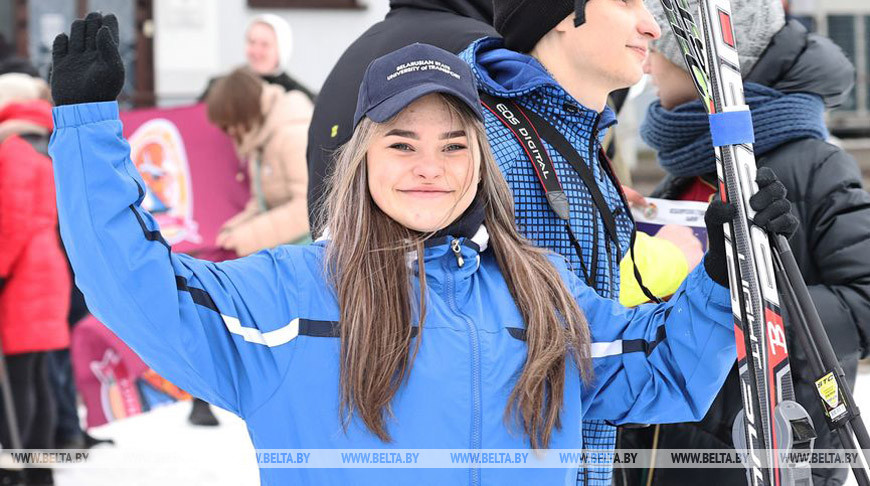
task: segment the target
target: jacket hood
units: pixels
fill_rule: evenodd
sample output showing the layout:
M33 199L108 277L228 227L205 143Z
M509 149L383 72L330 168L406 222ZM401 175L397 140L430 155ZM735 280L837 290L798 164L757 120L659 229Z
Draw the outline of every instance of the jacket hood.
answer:
M428 10L432 10L450 12L482 21L490 25L493 23L493 8L491 0L390 0L390 5L391 9L403 7L410 7Z
M744 81L758 83L775 89L784 93L810 93L820 96L828 108L839 106L847 97L855 82L855 68L843 53L841 49L829 39L809 32L799 22L792 20L773 37L769 45Z
M49 134L53 127L51 105L45 100L30 100L10 102L0 107L0 141L4 140L11 135L36 134Z
M474 42L460 56L471 65L480 89L494 96L505 98L519 98L538 90L545 89L549 91L546 96L557 96L572 100L582 109L592 111L573 99L558 83L541 63L530 55L512 51L504 47L503 40L499 38L485 38ZM598 125L602 129L613 125L616 119L615 115L609 107L605 107Z

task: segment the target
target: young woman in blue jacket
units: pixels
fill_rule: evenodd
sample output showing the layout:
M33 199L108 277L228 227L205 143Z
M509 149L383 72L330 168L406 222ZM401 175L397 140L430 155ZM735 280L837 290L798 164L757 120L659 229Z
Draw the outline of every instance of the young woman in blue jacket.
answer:
M171 253L151 215L140 207L145 186L131 161L114 100L123 81L115 17L92 14L55 40L52 88L57 105L52 143L61 231L80 286L94 313L159 373L187 391L244 418L256 449L580 449L580 422L585 416L619 423L653 423L698 420L704 415L736 357L720 225L734 214L729 206L715 203L707 214L712 250L668 303L627 309L596 294L568 270L563 261L528 243L515 230L511 194L488 149L473 74L459 58L435 47L415 44L373 61L361 87L353 137L338 156L324 215L329 239L306 247L283 246L234 261L214 263ZM292 468L261 468L262 484L573 484L577 465L561 468L433 468L422 472L412 468L312 468L301 464ZM762 187L760 194L782 200L775 183ZM758 220L786 217L775 211L758 213Z

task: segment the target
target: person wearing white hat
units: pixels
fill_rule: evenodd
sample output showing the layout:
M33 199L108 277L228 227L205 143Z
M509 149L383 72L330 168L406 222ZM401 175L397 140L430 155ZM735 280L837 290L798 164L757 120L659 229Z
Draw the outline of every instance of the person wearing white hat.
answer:
M298 90L304 92L309 98L314 99L312 92L288 75L287 71L293 48L292 28L281 16L266 13L258 15L251 19L246 30L245 45L245 53L248 67L269 83L283 86L287 91Z
M278 15L266 13L254 16L249 22L245 30L245 48L246 66L268 83L281 86L288 92L298 90L314 101L315 95L312 91L290 76L287 71L293 50L293 39L292 30L288 22ZM205 101L218 77L210 79L205 90L199 97L198 101Z

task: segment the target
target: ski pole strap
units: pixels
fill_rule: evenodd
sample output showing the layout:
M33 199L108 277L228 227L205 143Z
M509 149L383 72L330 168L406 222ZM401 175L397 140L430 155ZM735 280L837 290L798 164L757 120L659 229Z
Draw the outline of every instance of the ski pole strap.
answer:
M631 235L630 248L634 276L641 290L650 301L657 304L663 301L653 294L649 288L645 286L636 260L635 251L636 236L638 230L635 228Z
M714 147L720 147L730 145L751 144L755 142L754 131L751 114L748 108L744 106L744 109L715 113L709 115L710 128Z

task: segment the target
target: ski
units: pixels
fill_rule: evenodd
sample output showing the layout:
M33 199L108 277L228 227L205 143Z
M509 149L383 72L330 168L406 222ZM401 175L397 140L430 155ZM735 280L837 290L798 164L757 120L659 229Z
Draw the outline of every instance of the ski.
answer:
M788 468L780 467L777 451L811 448L815 433L807 412L795 402L786 339L769 238L763 229L753 224L754 213L748 200L756 191L756 164L752 144L754 140L750 111L745 103L735 36L731 27L730 0L700 0L700 12L690 12L687 0L661 0L693 80L710 119L721 198L737 206L738 215L733 224L725 225L726 248L741 388L744 406L734 423L735 448L746 452L747 479L750 485L779 486L812 483L809 463L790 464Z

